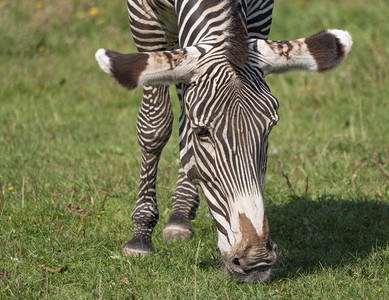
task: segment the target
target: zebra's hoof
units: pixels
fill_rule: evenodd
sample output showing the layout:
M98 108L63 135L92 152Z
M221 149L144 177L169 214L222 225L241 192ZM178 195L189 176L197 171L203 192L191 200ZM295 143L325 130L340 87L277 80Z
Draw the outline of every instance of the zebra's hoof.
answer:
M193 230L189 219L185 218L175 215L171 215L171 216L168 222L165 226L163 230L163 238L169 242L176 240L190 239L193 235Z
M123 250L124 256L143 256L154 253L155 251L153 246L151 240L136 236L133 236L130 241L127 242Z

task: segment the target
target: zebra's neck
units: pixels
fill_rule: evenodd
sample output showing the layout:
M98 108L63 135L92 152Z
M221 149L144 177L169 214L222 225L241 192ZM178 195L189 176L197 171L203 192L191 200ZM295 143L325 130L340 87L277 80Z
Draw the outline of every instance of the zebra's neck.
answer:
M246 14L246 0L239 1L235 0L209 0L205 1L187 0L178 0L175 2L178 21L179 35L179 43L180 47L184 47L206 43L222 50L228 59L233 65L241 67L246 63L248 54L247 41L247 33L245 16Z

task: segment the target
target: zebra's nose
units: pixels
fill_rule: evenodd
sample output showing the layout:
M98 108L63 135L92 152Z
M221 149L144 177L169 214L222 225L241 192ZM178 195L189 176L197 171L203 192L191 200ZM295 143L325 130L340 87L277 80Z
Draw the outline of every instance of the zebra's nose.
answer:
M232 275L239 281L244 282L265 282L269 279L272 266L273 266L276 261L277 255L277 246L274 242L269 239L267 246L262 248L254 247L246 248L245 251L241 252L231 256L227 259L225 259L225 263L228 271Z
M242 253L238 253L231 257L231 264L242 269L244 271L248 271L256 267L271 267L275 262L277 257L278 245L269 238L266 248L264 250L263 248L251 247L247 249Z
M234 257L231 262L232 267L237 271L241 271L245 273L256 269L260 270L262 269L266 269L264 270L271 268L275 261L275 257L272 252L266 259L258 259L247 257L240 258L238 257Z

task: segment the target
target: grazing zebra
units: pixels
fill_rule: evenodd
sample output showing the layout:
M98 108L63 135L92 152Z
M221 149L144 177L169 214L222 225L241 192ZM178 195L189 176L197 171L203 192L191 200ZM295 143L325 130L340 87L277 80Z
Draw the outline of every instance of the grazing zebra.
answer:
M325 30L307 38L285 41L267 41L272 19L273 0L128 0L128 11L133 38L140 52L133 54L122 54L109 50L99 49L96 53L97 62L102 70L113 77L126 88L144 87L143 98L138 117L137 128L138 138L142 153L139 194L132 216L134 224L134 233L124 250L125 254L146 254L154 251L151 239L152 231L158 220L158 213L155 188L158 162L163 148L170 137L173 119L168 89L168 84L176 84L181 106L179 123L180 143L180 165L177 184L172 197L173 212L163 231L164 238L168 240L192 237L191 221L195 216L198 205L197 184L202 188L218 232L218 245L227 269L238 281L266 281L276 260L276 244L271 240L263 201L269 132L278 120L277 110L278 104L264 80L265 75L296 70L321 71L333 68L345 58L352 45L351 36L344 30Z

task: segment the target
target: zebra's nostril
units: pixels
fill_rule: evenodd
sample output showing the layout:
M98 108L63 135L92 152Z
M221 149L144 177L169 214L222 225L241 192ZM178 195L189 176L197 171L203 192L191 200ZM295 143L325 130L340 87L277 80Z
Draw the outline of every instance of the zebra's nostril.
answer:
M277 254L278 252L278 247L276 243L274 243L273 245L273 249Z
M234 258L232 261L233 264L237 266L240 266L240 262L238 258Z

